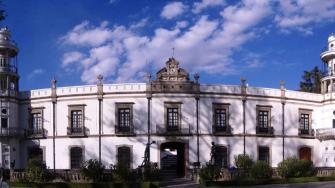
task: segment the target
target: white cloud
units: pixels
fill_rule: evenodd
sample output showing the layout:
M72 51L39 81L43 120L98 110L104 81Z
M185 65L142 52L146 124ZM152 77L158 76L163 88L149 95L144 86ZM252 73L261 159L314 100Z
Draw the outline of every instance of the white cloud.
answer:
M175 17L180 15L181 14L186 10L187 6L185 5L181 2L174 2L170 3L164 6L164 7L161 13L161 17L165 18L166 19L171 19Z
M136 29L144 27L147 25L149 19L148 18L144 18L142 19L138 22L134 23L135 24L130 25L130 29Z
M327 1L311 0L280 0L279 3L279 13L275 17L275 21L280 29L281 28L283 32L289 33L293 30L296 30L308 35L312 34L312 25L321 23L330 22L335 22L335 1L331 0Z
M185 21L178 21L176 24L176 28L184 28L188 26L189 24L189 22Z
M73 52L68 52L64 54L63 53L62 63L62 67L66 67L76 62L77 62L81 61L84 57L84 54L80 53L82 52L75 51L71 51Z
M102 44L108 40L112 38L113 34L109 28L107 28L109 22L105 21L101 22L100 26L98 27L92 28L91 29L88 21L83 21L82 23L76 26L71 30L64 36L60 38L60 41L64 43L65 44L74 44L80 46L87 46L85 45L93 46L97 46Z
M255 29L261 22L267 19L272 12L270 3L266 0L245 0L236 4L225 7L220 13L221 17L214 19L204 15L197 17L194 22L182 21L176 21L174 26L170 28L159 27L155 28L152 35L142 35L134 32L132 25L126 27L122 25L118 26L95 26L85 22L79 24L72 29L62 38L64 43L75 48L84 54L79 64L81 73L81 80L86 83L95 83L97 74L102 74L108 81L123 82L141 80L144 72L150 69L158 70L164 66L167 59L172 56L172 48L175 48L175 58L180 61L180 65L191 73L196 72L219 74L234 74L240 71L242 67L254 68L260 65L260 60L253 56L253 62L243 62L237 65L232 61L232 53L242 45L256 36L261 29ZM97 44L88 42L82 39L90 33L97 31L97 30L107 36ZM71 39L73 32L80 42ZM72 64L69 62L64 69ZM84 44L91 44L84 47Z
M204 9L209 7L220 6L221 6L225 5L225 1L223 0L203 0L200 2L195 2L193 5L193 7L192 12L195 13L199 13Z
M36 76L39 75L43 74L45 72L44 69L39 68L34 70L29 74L28 74L27 78L28 76L28 79L31 79Z

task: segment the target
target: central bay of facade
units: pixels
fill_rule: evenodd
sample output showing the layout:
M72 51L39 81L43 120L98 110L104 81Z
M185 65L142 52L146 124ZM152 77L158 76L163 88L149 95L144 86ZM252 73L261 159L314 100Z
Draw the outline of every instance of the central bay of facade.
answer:
M214 141L216 150L215 164L224 167L234 166L234 155L247 154L255 160L264 160L274 167L285 158L295 156L301 159L312 160L317 167L335 167L335 109L334 92L335 38L333 34L329 36L327 49L321 54L321 58L329 70L329 74L322 79L322 94L317 94L286 90L283 83L276 89L248 87L244 79L241 79L241 85L234 86L220 84L216 85L200 84L199 75L191 76L175 58L170 58L154 78L147 74L147 83L130 83L110 84L104 83L100 75L96 85L57 87L56 80L52 80L50 88L20 92L18 87L19 79L16 63L18 49L14 43L7 28L2 28L0 32L0 71L1 107L1 144L0 167L18 169L25 168L29 159L43 160L50 169L78 169L83 161L97 159L107 166L122 162L132 168L136 168L143 163L144 151L148 151L149 160L156 163L162 169L176 171L181 176L187 175L195 164L204 164L210 160L211 146Z

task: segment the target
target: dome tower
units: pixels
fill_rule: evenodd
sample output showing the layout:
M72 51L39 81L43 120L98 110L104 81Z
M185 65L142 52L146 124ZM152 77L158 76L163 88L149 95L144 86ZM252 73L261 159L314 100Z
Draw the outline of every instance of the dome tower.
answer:
M18 126L18 86L19 78L17 66L17 55L19 51L15 43L11 38L11 34L8 28L7 27L3 28L0 28L0 167L8 169L11 168L17 168L20 161L18 160L19 148L19 136L23 135L21 130Z
M321 88L321 92L324 93L330 93L335 91L335 46L335 34L333 33L329 35L328 40L328 45L320 55L321 59L325 64L326 68L326 76L320 80L322 85Z

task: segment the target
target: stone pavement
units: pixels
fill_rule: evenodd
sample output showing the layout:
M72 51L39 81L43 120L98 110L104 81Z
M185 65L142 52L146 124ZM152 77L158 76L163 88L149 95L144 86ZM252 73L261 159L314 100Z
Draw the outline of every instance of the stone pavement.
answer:
M247 187L249 188L265 188L269 187L274 188L335 188L335 181L331 181L327 182L313 182L307 183L289 184L278 184L268 185L252 186ZM235 186L231 186L231 188L243 188L241 187ZM209 187L212 188L220 188L218 187ZM245 188L246 188L246 186L242 187ZM224 187L227 188L229 187Z
M160 183L160 187L169 188L204 188L204 187L198 184L197 184L193 181L189 179L181 178L177 178L172 180L162 181Z

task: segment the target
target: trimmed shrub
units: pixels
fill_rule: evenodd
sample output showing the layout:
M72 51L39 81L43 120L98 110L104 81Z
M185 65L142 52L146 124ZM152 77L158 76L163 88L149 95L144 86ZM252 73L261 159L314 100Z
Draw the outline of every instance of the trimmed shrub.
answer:
M208 163L200 169L199 175L202 181L211 181L215 179L218 179L220 175L220 170L222 170L214 165Z
M272 169L268 163L264 161L257 161L252 167L250 170L251 177L255 178L256 179L268 179L272 177Z
M157 164L153 163L151 163L148 165L143 166L143 174L142 179L145 181L154 181L159 180L159 169L157 168Z
M288 158L278 164L278 172L280 176L285 178L298 177L305 177L312 176L316 174L316 170L312 161L303 160L299 160L299 159L295 157L292 157Z
M95 182L102 180L103 175L105 168L105 166L101 164L98 160L94 159L91 159L87 161L83 164L81 171L83 174L83 175L87 177Z
M117 164L115 169L112 172L113 180L120 181L132 182L136 181L136 170L135 173L132 169L131 170L127 164L121 162Z
M235 162L236 167L239 169L241 169L246 170L251 168L253 164L253 162L249 155L240 154L236 156L234 156Z

